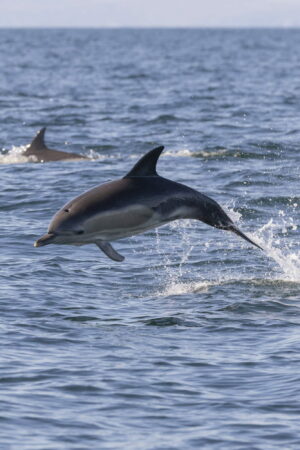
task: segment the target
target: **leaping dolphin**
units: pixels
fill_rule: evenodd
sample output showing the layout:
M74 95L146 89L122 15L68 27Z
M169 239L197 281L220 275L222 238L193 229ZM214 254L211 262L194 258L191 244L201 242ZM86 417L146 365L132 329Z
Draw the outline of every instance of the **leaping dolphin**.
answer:
M62 160L70 160L89 159L81 154L72 153L50 149L46 145L44 139L45 132L47 127L43 127L45 128L40 129L35 137L29 146L23 154L25 156L33 156L35 162L46 162Z
M113 248L110 242L118 239L135 235L178 219L197 219L207 224L220 229L231 231L257 247L262 248L240 231L216 201L189 187L159 176L156 171L157 161L164 147L160 146L145 154L135 165L124 178L97 186L72 200L60 209L53 217L46 234L37 240L33 246L38 247L51 244L82 245L94 243L110 258L116 261L123 261L124 257Z

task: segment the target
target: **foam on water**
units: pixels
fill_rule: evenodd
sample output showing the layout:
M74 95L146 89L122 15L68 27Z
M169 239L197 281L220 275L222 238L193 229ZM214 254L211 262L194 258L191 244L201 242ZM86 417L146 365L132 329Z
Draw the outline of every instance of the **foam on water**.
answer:
M192 155L193 156L207 158L211 158L220 157L226 155L228 152L228 150L224 148L225 149L221 148L220 149L210 150L204 150L193 152Z
M28 145L25 145L21 146L14 146L6 153L4 153L0 154L0 164L16 164L32 162L37 162L36 158L32 155L28 157L23 155L25 154L24 153L28 147Z
M171 283L166 285L165 289L158 293L157 296L167 297L177 295L183 295L191 293L207 292L209 288L215 284L215 282L203 281L195 281L187 282L181 281L171 280Z
M119 155L113 155L101 154L96 151L92 149L89 149L86 155L85 155L93 161L104 161L112 159L116 159L119 158Z
M166 150L164 153L165 156L180 157L188 157L193 156L193 152L188 149L179 149L181 150L174 151Z

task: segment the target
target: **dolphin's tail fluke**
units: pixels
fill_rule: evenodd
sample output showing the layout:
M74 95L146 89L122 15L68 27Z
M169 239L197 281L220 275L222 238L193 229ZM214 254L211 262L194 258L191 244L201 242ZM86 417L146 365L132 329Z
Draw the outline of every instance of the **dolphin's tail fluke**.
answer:
M252 244L258 248L262 250L264 250L263 248L253 241L236 227L234 225L227 228L228 231L231 231L241 237L245 240Z

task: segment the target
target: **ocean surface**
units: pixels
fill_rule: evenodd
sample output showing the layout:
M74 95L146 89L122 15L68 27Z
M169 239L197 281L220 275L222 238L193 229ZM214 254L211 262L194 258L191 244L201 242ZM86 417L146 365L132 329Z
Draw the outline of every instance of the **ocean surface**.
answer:
M119 30L0 30L0 193L1 197L0 394L0 449L130 449L134 450L237 449L300 449L300 228L300 30L187 30L183 29ZM245 233L265 248L263 252L234 235L195 221L180 221L113 244L126 259L121 264L110 260L94 245L32 247L35 240L45 233L53 214L69 200L96 185L124 176L142 155L159 144L166 148L158 163L159 174L194 188L217 200ZM46 125L46 142L50 148L86 154L91 160L36 163L21 155L38 130Z

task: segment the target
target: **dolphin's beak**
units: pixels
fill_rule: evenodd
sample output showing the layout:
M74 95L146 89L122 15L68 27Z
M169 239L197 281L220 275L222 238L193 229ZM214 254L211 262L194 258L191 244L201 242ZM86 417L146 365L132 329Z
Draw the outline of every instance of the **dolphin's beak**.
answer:
M242 232L236 227L235 226L231 226L232 227L228 228L229 230L230 231L231 231L244 239L253 245L262 250L265 250L262 247L252 240Z
M55 238L55 234L51 233L47 233L40 238L34 243L34 247L39 247L47 245L52 243L53 239Z

